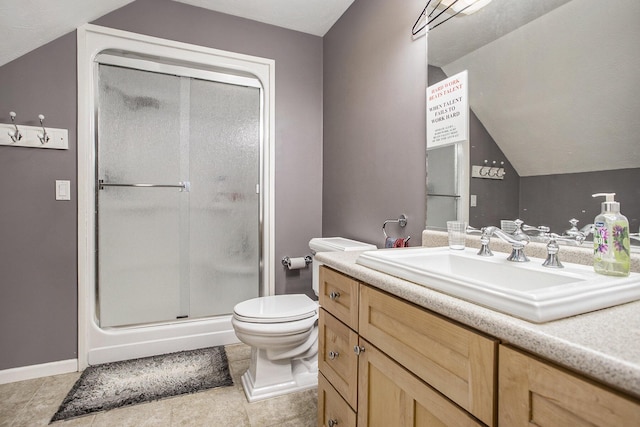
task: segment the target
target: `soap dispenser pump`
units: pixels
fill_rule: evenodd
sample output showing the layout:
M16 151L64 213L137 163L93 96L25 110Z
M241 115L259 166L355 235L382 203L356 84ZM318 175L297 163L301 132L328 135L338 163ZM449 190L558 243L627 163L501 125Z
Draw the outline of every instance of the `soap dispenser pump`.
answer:
M591 196L594 197L606 197L605 202L601 203L602 209L601 213L594 219L594 268L595 272L606 275L617 276L628 276L630 271L630 253L629 224L627 218L620 213L620 203L614 200L615 193L598 193Z

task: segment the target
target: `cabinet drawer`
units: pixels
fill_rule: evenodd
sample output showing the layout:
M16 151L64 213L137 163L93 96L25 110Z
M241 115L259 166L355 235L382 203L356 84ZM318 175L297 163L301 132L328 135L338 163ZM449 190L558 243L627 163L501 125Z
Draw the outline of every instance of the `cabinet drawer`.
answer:
M319 374L318 379L318 426L329 427L335 426L338 427L356 427L356 414L322 374Z
M322 266L319 273L320 287L319 303L322 307L338 319L354 330L358 331L358 282L351 278L326 267Z
M640 421L640 402L597 385L577 375L505 346L500 346L499 399L499 422L501 426L525 427L538 426L637 426Z
M352 408L356 409L357 395L357 357L353 349L358 344L358 337L356 333L327 312L321 308L319 318L319 349L318 356L319 370L347 402Z
M360 292L359 325L360 335L451 400L489 426L494 426L496 422L495 412L497 371L497 341L490 339L468 329L454 324L421 308L362 284Z
M446 426L457 427L482 427L481 423L420 380L367 342L361 339L360 343L364 351L359 355L358 425L365 426L442 427Z

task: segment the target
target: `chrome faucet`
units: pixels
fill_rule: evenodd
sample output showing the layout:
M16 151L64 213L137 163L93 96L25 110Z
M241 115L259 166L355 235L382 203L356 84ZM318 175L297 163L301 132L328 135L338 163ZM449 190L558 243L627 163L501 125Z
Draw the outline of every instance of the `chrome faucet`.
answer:
M524 253L524 247L529 243L530 239L526 234L522 232L521 227L523 223L520 219L514 221L516 226L516 230L513 235L505 232L498 227L494 226L490 226L484 227L479 230L470 227L466 228L468 233L480 233L481 235L480 239L481 247L478 253L481 256L494 256L489 247L490 238L495 235L504 241L512 245L512 252L506 260L516 262L528 262L529 260Z

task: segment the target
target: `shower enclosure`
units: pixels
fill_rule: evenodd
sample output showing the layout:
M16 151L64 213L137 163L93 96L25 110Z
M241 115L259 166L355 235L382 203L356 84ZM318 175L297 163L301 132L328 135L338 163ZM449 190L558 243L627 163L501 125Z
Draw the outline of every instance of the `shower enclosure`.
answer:
M237 342L229 316L237 302L274 292L273 267L274 97L275 61L85 24L78 32L78 369L89 365L215 345Z
M97 155L97 258L98 318L101 327L122 326L228 314L236 303L257 296L259 291L258 198L260 131L260 88L104 64L110 58L101 56L98 64Z

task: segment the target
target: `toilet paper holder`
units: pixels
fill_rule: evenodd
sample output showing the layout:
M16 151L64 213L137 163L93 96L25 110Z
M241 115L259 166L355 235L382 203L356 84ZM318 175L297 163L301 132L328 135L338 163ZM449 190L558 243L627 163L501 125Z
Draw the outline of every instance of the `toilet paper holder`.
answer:
M288 256L286 256L282 258L282 265L288 268L291 268L291 262L292 258ZM304 257L305 266L308 266L311 262L312 264L312 256L308 255Z

